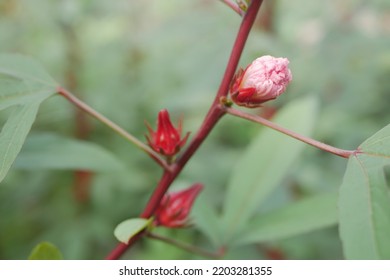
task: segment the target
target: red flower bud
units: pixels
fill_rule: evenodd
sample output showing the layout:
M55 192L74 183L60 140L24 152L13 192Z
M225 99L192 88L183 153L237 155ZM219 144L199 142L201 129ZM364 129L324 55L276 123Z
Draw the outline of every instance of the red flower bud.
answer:
M168 111L165 108L158 113L157 129L155 133L147 122L146 125L149 131L150 136L146 136L149 145L157 152L163 155L172 156L179 152L180 148L184 146L188 138L189 134L188 132L185 137L181 140L182 121L180 119L177 130L171 123Z
M188 226L188 217L191 210L193 204L198 195L203 188L203 184L197 183L186 189L176 192L169 193L165 195L155 213L155 225L158 226L170 227L175 228Z
M289 61L285 58L277 58L267 55L269 56L263 56L255 60L244 70L240 69L234 77L232 83L230 90L231 98L237 105L252 108L261 106L262 103L276 98L284 92L288 84L292 79L291 71L288 68Z

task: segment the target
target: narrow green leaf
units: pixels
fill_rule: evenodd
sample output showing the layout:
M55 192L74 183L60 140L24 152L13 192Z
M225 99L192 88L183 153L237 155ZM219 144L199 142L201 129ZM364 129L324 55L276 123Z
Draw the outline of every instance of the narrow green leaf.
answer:
M57 84L50 76L40 65L30 58L25 56L12 54L0 54L0 110L1 110L14 105L21 105L43 100L56 92Z
M97 171L108 171L125 170L124 165L112 154L96 144L84 141L74 139L70 139L53 134L45 133L29 136L22 150L16 160L14 166L17 168L33 170L40 169L75 169Z
M338 219L337 204L337 193L327 193L303 199L292 204L262 215L258 215L249 222L237 243L241 245L246 244L269 241L273 241L278 239L285 238L319 229L337 224Z
M227 193L224 206L223 225L223 230L225 241L230 243L231 239L236 239L234 235L239 232L259 206L275 188L279 186L281 182L288 172L292 165L297 159L305 144L268 128L264 128L247 149L235 168L228 185ZM280 111L274 121L283 126L304 135L309 136L313 128L317 109L317 104L315 99L311 98L306 99L293 102Z
M207 236L214 246L219 247L221 244L220 220L215 210L210 204L207 200L205 196L201 195L197 200L195 206L192 211L192 215L194 218L194 222L196 226L201 232Z
M122 222L115 228L114 233L115 237L121 242L127 244L130 239L138 233L140 232L146 228L151 224L152 220L153 219L132 218L134 219L129 219Z
M61 260L64 258L63 257L60 251L57 247L52 244L48 242L43 242L39 244L32 250L32 251L29 257L29 260Z
M33 103L15 107L15 108L7 120L1 131L0 136L0 182L3 180L15 159L21 149L27 135L35 119L39 106L40 102Z
M347 259L390 259L390 196L384 173L384 166L390 165L390 124L366 141L359 147L360 153L349 158L347 169L340 190L339 206L340 226L340 235L343 243L344 253Z

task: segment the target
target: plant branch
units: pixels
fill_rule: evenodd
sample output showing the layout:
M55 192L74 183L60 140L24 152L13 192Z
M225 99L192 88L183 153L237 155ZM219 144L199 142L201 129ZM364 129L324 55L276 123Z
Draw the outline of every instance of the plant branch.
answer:
M326 144L305 136L301 135L297 133L282 127L262 117L249 114L233 108L225 107L225 111L229 114L238 117L258 123L280 132L296 139L325 151L336 155L344 158L348 158L356 152L356 151L340 149Z
M108 260L116 260L120 258L126 251L128 247L130 247L143 236L145 235L146 231L144 230L142 231L131 238L127 244L123 243L119 243L106 257L105 259Z
M237 13L238 15L243 16L245 15L245 12L239 7L237 3L232 0L219 0L224 3Z
M61 95L67 99L73 104L80 109L100 121L120 135L128 141L132 143L142 150L148 154L161 166L166 170L171 170L171 168L163 158L157 153L148 146L127 132L122 128L101 114L96 111L88 105L83 102L71 93L62 87L57 87L57 93Z
M149 232L146 236L152 239L158 240L174 246L184 250L191 253L203 256L203 257L217 259L221 258L224 255L225 251L223 248L220 250L216 252L210 252L201 248L192 245L173 239L154 233Z
M180 173L188 161L201 145L218 121L225 113L224 108L220 106L220 99L228 94L230 83L233 77L250 31L256 18L257 13L263 1L261 0L253 0L246 13L242 21L223 77L219 88L215 98L201 126L189 145L188 147L172 166L170 172L165 171L162 176L157 186L151 196L144 210L140 216L142 218L150 218L153 214L165 194L172 183ZM130 247L131 247L135 240L132 238L127 245L123 243L119 244L105 259L117 259Z
M246 13L243 19L231 52L231 53L224 75L215 99L213 105L216 107L222 97L226 97L228 93L230 84L235 72L246 42L259 10L263 0L253 0Z

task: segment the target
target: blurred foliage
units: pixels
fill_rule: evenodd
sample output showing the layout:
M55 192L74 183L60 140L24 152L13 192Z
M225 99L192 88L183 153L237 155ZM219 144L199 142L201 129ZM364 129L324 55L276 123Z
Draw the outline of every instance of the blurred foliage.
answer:
M167 108L175 120L184 115L184 130L195 132L203 119L218 87L241 19L220 1L206 0L182 1L178 0L164 1L38 0L0 0L0 51L23 53L37 58L60 84L69 87L90 105L138 137L143 138L145 133L144 120L153 123L160 108ZM314 138L338 147L352 149L389 122L390 118L390 5L388 0L309 1L266 0L260 18L268 16L271 20L267 26L260 20L256 23L241 60L241 67L262 54L289 57L294 80L286 94L268 105L278 108L300 96L315 95L320 101L319 120L315 126ZM61 251L65 259L101 259L116 245L113 230L119 222L138 215L159 179L161 170L141 152L94 120L88 119L92 127L87 138L117 156L126 167L125 172L97 172L92 178L89 201L80 204L73 195L74 173L70 170L25 170L13 168L0 186L0 259L26 259L33 247L42 241L53 242ZM198 203L205 199L219 211L222 205L229 176L249 142L262 128L258 125L229 117L220 122L174 184L173 188L186 187L195 182L203 182L206 187ZM259 211L267 211L306 196L337 190L341 183L347 161L306 146L303 155ZM270 258L263 246L277 248L289 259L343 259L337 229L328 229L264 244L232 248L226 257L233 259ZM61 97L53 97L43 103L33 128L34 133L55 133L69 138L75 135L75 109ZM142 240L124 257L137 259L200 258L154 240ZM195 229L162 230L166 235L207 248L212 247L206 237ZM5 120L2 112L0 122Z
M39 244L32 250L32 251L28 259L31 260L62 260L63 258L60 251L52 244L47 242L43 242Z

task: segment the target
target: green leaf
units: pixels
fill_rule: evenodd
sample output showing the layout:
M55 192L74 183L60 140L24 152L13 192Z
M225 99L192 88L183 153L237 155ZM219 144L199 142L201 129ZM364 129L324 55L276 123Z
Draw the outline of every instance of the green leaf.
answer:
M152 219L134 218L133 219L129 219L122 222L115 228L114 233L115 237L121 242L127 244L130 239L138 233L145 229L146 228L152 223Z
M15 159L21 149L27 135L35 119L39 106L39 102L28 104L21 106L17 106L13 111L7 120L1 131L0 136L0 182L3 180Z
M237 164L229 181L224 207L223 219L225 242L231 242L236 239L235 234L240 231L260 205L283 180L305 146L305 144L273 130L268 128L264 128L247 149L242 157ZM280 111L274 120L274 122L301 134L309 136L313 127L317 109L317 103L315 99L311 98L306 99L293 102Z
M18 105L27 104L38 101L42 101L56 92L57 84L50 76L40 65L30 58L25 56L12 54L0 54L0 110L1 110L14 105Z
M29 260L63 260L63 257L60 251L57 247L52 244L48 242L43 242L39 244L38 244L32 251L29 257Z
M390 259L390 199L388 186L385 179L384 168L386 165L390 165L390 124L363 143L359 148L360 152L353 156L349 159L347 169L340 190L339 206L340 226L340 235L342 240L345 257L349 259Z
M204 195L200 195L197 199L195 206L192 211L192 215L194 218L194 222L196 226L202 233L206 235L213 244L217 247L221 246L221 242L220 235L221 237L220 226L220 220L217 214L215 209L209 203Z
M7 120L0 133L0 182L3 180L9 170L21 148L29 131L35 119L40 103L51 95L56 92L56 83L43 69L43 68L30 58L19 55L7 54L0 54L0 110L13 106L17 106Z
M238 242L239 245L269 241L273 241L278 239L285 238L319 229L337 224L338 219L337 204L337 193L327 193L303 199L289 205L265 214L259 215L252 219L245 228L244 232Z
M108 171L125 170L124 165L112 154L96 144L80 140L70 139L53 134L45 133L32 135L27 138L26 143L15 162L14 166L17 168L33 170L40 169L73 169L97 171Z

